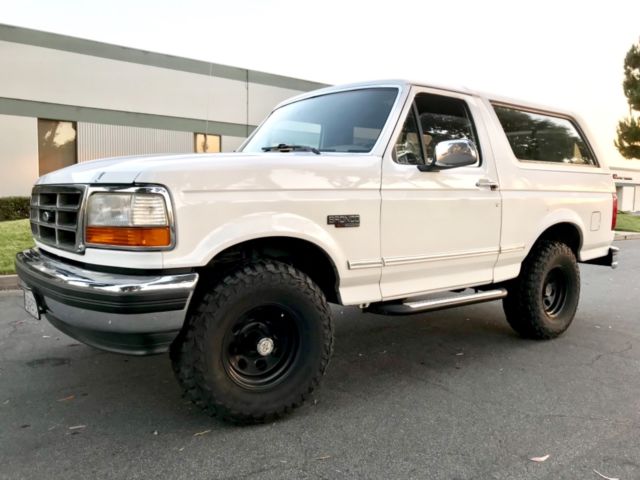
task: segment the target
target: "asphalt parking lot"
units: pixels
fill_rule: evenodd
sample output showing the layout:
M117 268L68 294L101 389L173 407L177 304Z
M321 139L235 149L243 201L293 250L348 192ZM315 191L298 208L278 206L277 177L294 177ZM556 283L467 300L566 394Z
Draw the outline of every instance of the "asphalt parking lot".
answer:
M274 424L236 428L204 416L181 397L166 355L140 358L104 353L78 343L45 323L32 320L23 310L19 292L0 293L0 479L170 478L348 479L355 478L404 479L599 479L598 473L621 480L640 479L640 240L619 242L622 264L618 270L581 265L583 284L581 303L575 322L564 336L551 342L523 341L507 327L498 302L402 318L362 315L358 309L335 308L336 352L322 388L298 412ZM550 455L543 463L529 459Z

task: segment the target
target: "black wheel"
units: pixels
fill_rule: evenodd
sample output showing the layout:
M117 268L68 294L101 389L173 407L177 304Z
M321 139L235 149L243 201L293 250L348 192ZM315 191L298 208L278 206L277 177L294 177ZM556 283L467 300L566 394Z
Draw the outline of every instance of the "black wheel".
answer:
M580 275L574 252L565 244L553 241L540 241L532 250L523 264L520 275L508 288L508 296L503 299L503 306L508 322L515 331L524 337L536 339L549 339L557 337L567 329L573 320L577 309L580 291Z
M322 292L308 276L288 265L275 261L260 261L239 269L224 278L204 294L188 320L187 326L171 347L171 357L174 371L187 397L211 415L239 423L264 422L281 416L299 406L318 384L327 367L332 352L333 336L330 309Z

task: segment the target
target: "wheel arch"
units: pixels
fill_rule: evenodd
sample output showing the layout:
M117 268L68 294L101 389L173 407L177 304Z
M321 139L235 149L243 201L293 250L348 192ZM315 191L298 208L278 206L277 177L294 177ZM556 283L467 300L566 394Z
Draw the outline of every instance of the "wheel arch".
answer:
M572 222L564 221L551 225L541 232L532 246L544 240L561 242L567 245L578 259L583 242L583 235L579 226Z
M573 210L562 208L554 211L545 217L536 230L535 240L527 246L526 256L531 252L531 251L540 241L545 240L558 241L566 244L570 247L577 259L580 259L580 253L583 247L585 226L581 217Z
M209 282L220 278L237 266L261 259L270 259L286 263L303 272L315 282L323 292L330 303L341 303L339 288L339 272L333 259L325 249L313 242L301 238L283 235L259 237L241 241L227 247L219 252L203 267L198 269Z

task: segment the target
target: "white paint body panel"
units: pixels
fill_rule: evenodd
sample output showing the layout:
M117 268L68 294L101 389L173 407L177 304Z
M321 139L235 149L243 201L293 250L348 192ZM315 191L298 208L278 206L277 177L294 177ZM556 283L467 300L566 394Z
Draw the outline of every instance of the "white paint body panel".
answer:
M483 150L483 161L479 167L469 167L433 172L422 172L412 165L401 165L393 161L390 148L383 159L381 240L384 269L382 273L381 287L384 300L398 298L441 290L444 284L450 288L490 283L493 279L493 268L498 256L500 240L501 202L500 192L475 186L480 179L497 180L495 164L489 148ZM468 95L451 92L450 96L467 101L473 115L479 115L477 101ZM476 122L480 144L489 144L488 135L481 122ZM442 93L433 89L415 88L411 95L421 93ZM399 136L403 121L399 122L393 138ZM412 104L407 102L403 118Z
M205 266L226 248L245 241L264 237L283 236L306 240L323 249L331 259L339 276L340 297L343 304L360 304L506 280L518 275L522 261L542 231L558 223L568 222L576 226L582 234L580 261L606 255L613 238L611 225L613 183L608 167L582 167L545 163L527 163L516 160L487 98L461 89L440 89L401 82L381 82L376 85L396 85L401 91L390 118L371 154L306 153L224 154L135 157L98 160L58 171L41 178L39 183L116 183L159 184L168 187L174 204L177 236L176 248L165 252L129 252L89 249L82 255L55 251L62 256L93 264L142 268L177 268ZM483 160L480 166L437 172L420 172L414 167L393 163L390 152L414 92L426 91L465 99L475 120ZM328 214L359 214L362 222L358 228L337 228L326 223ZM475 185L480 178L499 182L500 189L494 191ZM332 90L355 88L351 85Z

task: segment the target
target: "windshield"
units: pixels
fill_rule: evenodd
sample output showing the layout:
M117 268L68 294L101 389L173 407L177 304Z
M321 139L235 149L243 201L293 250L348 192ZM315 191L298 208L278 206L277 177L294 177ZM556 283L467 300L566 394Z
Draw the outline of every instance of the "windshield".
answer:
M274 111L242 150L248 152L309 150L323 152L348 152L367 153L371 151L379 136L398 94L398 88L370 88L327 94L306 99L286 105Z

